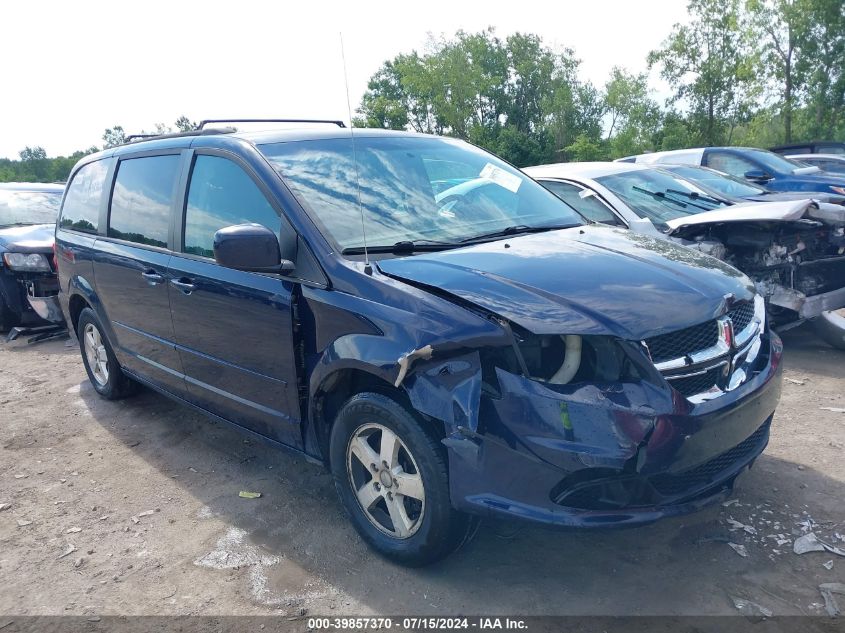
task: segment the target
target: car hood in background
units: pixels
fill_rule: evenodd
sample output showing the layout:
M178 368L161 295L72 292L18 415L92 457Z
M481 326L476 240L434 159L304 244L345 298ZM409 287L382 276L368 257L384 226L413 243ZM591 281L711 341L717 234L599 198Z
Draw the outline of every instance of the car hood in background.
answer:
M777 201L787 201L813 199L822 202L841 204L845 203L845 197L835 194L824 192L772 192L763 194L743 197L743 199L750 201L768 202Z
M750 299L754 292L750 280L742 273L720 261L662 239L610 227L585 226L570 229L520 236L452 250L379 261L378 266L384 273L417 285L427 286L434 292L444 292L479 306L537 334L606 334L630 340L638 340L706 321L724 313L730 299Z
M689 227L699 227L710 224L720 224L728 222L791 222L806 218L837 223L845 223L845 210L840 206L807 199L795 201L785 201L758 203L744 203L671 220L666 223L669 228L668 235L681 235Z
M16 252L51 252L53 247L55 228L54 224L41 224L37 225L17 226L0 228L0 247L7 251Z

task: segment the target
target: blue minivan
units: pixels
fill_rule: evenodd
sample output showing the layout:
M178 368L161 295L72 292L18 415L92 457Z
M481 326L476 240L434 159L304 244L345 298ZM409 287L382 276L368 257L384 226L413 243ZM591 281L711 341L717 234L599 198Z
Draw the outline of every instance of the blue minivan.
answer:
M328 125L252 133L209 128L122 145L81 159L71 175L55 232L62 305L80 341L83 362L95 391L108 400L129 395L141 384L330 468L342 503L359 533L374 549L404 564L422 565L444 557L469 538L483 515L514 517L556 526L599 527L643 524L700 508L729 494L735 479L765 448L780 389L781 341L767 326L763 302L746 276L714 258L625 230L589 224L565 203L513 167L476 147L452 138Z

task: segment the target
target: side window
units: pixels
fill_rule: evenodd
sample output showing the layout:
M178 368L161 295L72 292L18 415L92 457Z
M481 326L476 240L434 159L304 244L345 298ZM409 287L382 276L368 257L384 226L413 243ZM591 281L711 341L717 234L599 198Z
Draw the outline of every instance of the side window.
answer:
M841 145L818 146L816 150L817 153L819 153L845 155L845 146Z
M88 233L97 233L98 227L100 205L106 176L108 171L108 161L99 160L81 167L74 176L69 186L61 212L60 227Z
M151 246L167 248L170 222L171 205L178 176L178 170L180 157L176 155L167 155L123 160L119 163L110 208L108 236Z
M199 155L195 161L191 176L185 213L184 236L184 252L207 257L213 257L213 239L216 231L227 226L248 223L262 224L278 235L281 224L280 217L251 178L235 163L225 158L215 156Z
M585 217L593 221L611 225L624 226L617 216L590 190L568 183L557 181L540 181L543 185ZM582 197L582 192L586 192L586 196Z
M742 178L748 171L760 168L754 163L738 155L728 153L716 152L709 152L705 154L705 163L707 167L733 175Z

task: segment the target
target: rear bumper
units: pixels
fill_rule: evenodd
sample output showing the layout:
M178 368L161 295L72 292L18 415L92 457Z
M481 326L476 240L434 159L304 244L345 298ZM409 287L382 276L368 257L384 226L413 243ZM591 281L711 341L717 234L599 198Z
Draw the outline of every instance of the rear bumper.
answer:
M661 402L660 394L627 386L603 392L564 394L555 392L524 394L511 393L487 407L486 432L445 439L450 450L450 477L453 503L459 510L522 519L560 527L604 527L646 524L667 517L694 512L729 495L739 474L751 466L767 445L772 417L780 396L782 344L775 334L769 333L765 366L742 386L714 400L694 405L674 396ZM564 410L568 424L560 424ZM522 406L513 406L522 398Z

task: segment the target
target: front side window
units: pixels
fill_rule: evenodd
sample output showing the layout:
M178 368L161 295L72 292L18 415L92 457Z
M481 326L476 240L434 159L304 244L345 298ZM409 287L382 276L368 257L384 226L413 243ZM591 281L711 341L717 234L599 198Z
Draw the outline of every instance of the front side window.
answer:
M706 153L706 166L716 170L724 172L737 177L743 177L747 172L761 169L758 165L738 155L718 152Z
M512 227L546 227L583 224L583 220L572 208L522 173L491 155L464 142L446 138L403 136L356 136L354 153L350 138L315 139L260 145L260 149L280 173L306 210L317 219L343 251L354 252L363 246L363 222L369 247L387 248L402 242L436 243L447 248Z
M19 225L45 224L54 223L61 203L62 193L58 191L29 191L0 189L0 227Z
M543 185L571 206L583 216L595 222L606 224L621 226L622 222L617 217L602 201L598 199L593 191L565 182L547 180L549 181L541 181Z
M177 180L180 156L176 155L166 155L123 160L119 164L111 200L108 236L146 245L167 248L172 201Z
M104 160L99 160L85 165L77 171L68 187L67 194L61 212L60 227L88 233L97 233L101 200L106 177L108 170L108 162Z
M184 252L207 257L213 257L214 234L221 228L238 224L253 223L264 225L278 235L280 228L280 216L248 175L236 164L228 159L215 156L200 155L196 158L192 172L185 214L184 239Z

